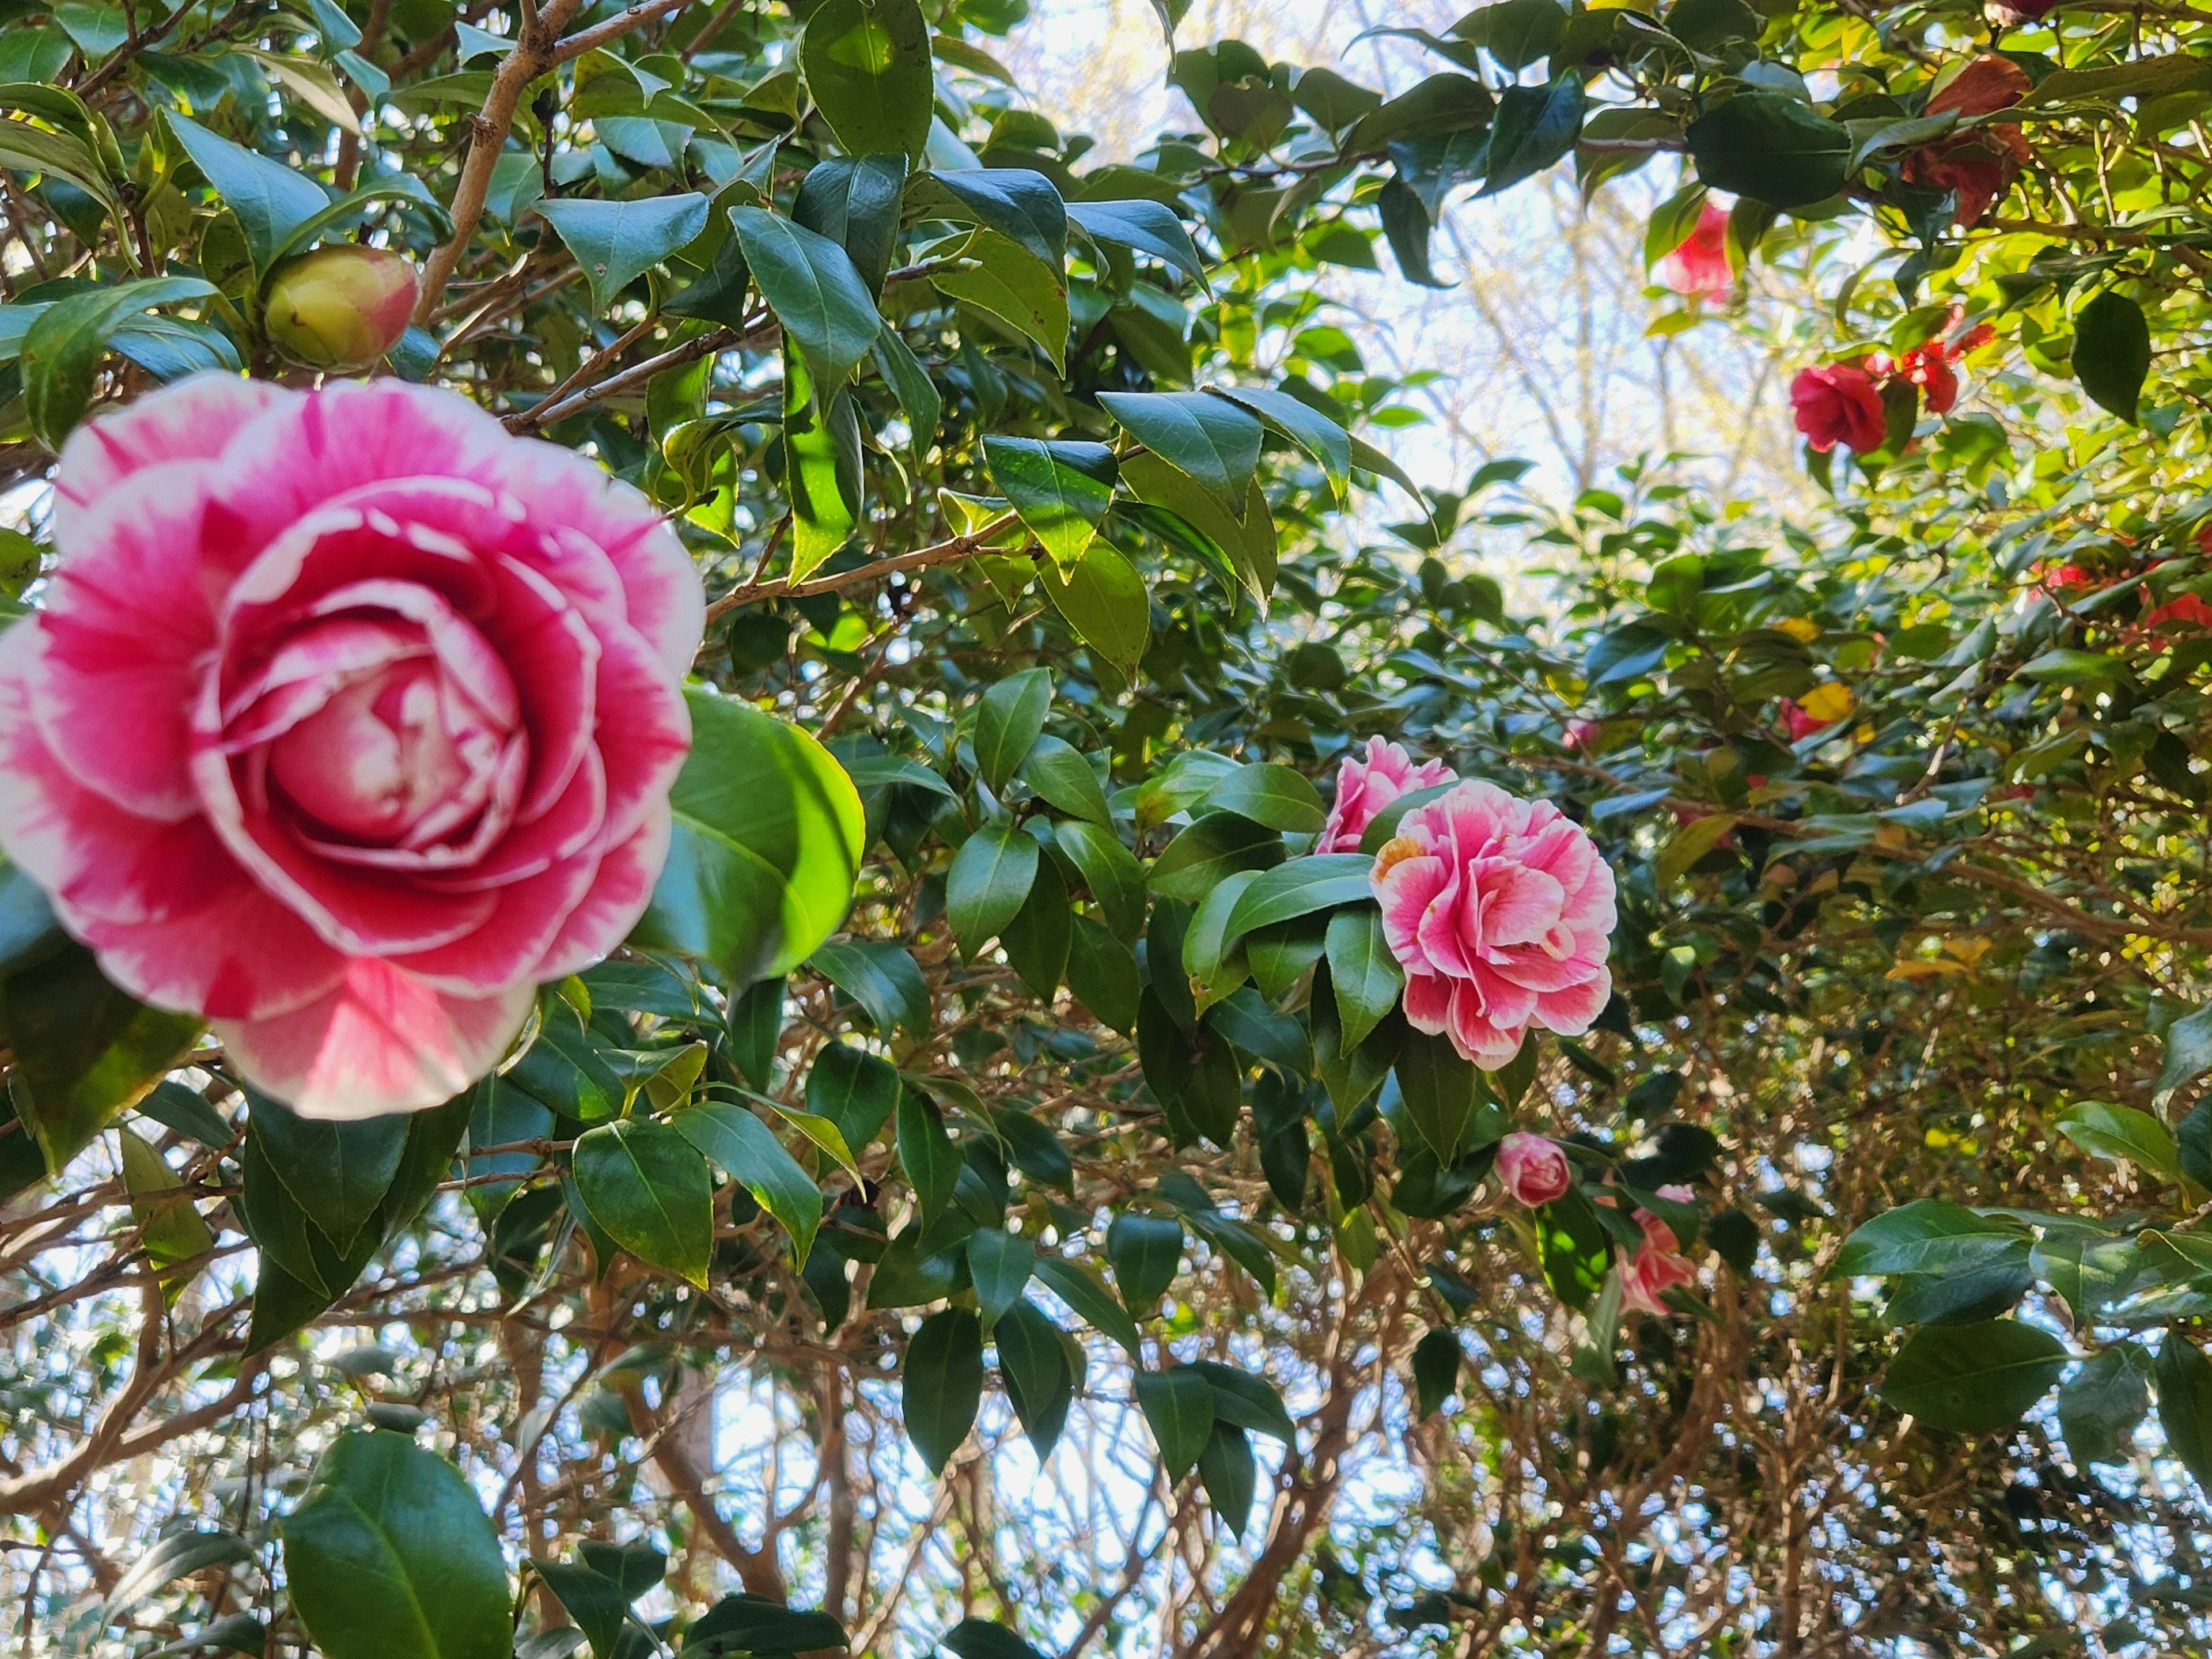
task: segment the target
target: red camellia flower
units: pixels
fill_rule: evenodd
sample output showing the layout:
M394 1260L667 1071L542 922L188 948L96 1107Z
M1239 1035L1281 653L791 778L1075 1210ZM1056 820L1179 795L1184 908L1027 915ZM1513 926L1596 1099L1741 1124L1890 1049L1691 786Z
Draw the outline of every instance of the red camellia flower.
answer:
M1717 301L1725 298L1732 290L1735 281L1726 251L1729 211L1708 199L1703 206L1698 224L1686 239L1661 260L1657 271L1664 286L1684 296Z
M1859 454L1871 453L1881 447L1887 427L1881 397L1871 376L1863 368L1848 364L1815 365L1799 371L1793 380L1790 394L1796 425L1814 451L1829 452L1840 441Z
M537 983L576 972L617 945L645 908L672 834L668 792L690 743L681 684L702 632L703 593L683 546L645 498L566 449L512 436L461 397L386 380L301 392L216 374L185 380L76 432L55 475L54 535L63 559L44 610L0 636L0 842L116 982L154 1005L204 1015L245 1076L308 1116L348 1119L441 1103L493 1067L524 1023Z
M2212 628L2212 605L2197 594L2184 593L2148 611L2140 621L2139 629L2146 633L2171 632L2177 627L2200 629Z
M1499 1146L1495 1168L1503 1188L1517 1202L1531 1208L1563 1198L1572 1184L1571 1167L1565 1152L1557 1143L1545 1137L1516 1131L1504 1136Z
M1389 948L1407 975L1402 1006L1408 1023L1425 1034L1449 1033L1460 1055L1493 1070L1514 1058L1531 1024L1565 1035L1580 1035L1602 1011L1611 990L1607 959L1616 917L1614 878L1588 833L1547 802L1520 800L1488 782L1471 781L1407 813L1377 858L1371 878Z
M1364 759L1347 757L1341 765L1334 802L1314 851L1322 854L1357 852L1364 832L1374 818L1400 796L1456 780L1456 774L1441 760L1431 759L1416 764L1402 746L1376 736L1368 741Z
M1693 1282L1696 1270L1679 1251L1673 1231L1665 1222L1648 1210L1638 1208L1632 1217L1644 1232L1644 1241L1620 1268L1624 1307L1656 1316L1664 1316L1671 1311L1662 1299L1666 1289ZM1669 1185L1657 1188L1658 1196L1685 1204L1692 1201L1695 1194L1686 1186Z
M1924 404L1931 413L1947 415L1955 404L1959 389L1957 378L1952 366L1957 356L1939 340L1932 340L1901 354L1896 372L1921 388Z
M2033 154L2018 125L1991 125L1919 147L1907 155L1901 171L1907 182L1957 192L1957 223L1971 228L2005 192ZM1974 59L1928 100L1923 112L1931 116L1954 111L1963 117L1983 116L2014 105L2032 88L2026 71L2008 58L1986 53Z

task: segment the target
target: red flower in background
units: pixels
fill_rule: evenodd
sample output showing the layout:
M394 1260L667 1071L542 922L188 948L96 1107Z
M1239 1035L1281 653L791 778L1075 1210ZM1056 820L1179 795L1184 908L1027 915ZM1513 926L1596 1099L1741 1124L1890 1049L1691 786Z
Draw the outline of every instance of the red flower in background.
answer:
M1936 415L1948 414L1955 403L1959 388L1957 377L1951 365L1958 355L1936 339L1903 353L1897 364L1897 373L1921 389L1926 407Z
M1847 364L1814 366L1799 371L1792 383L1790 395L1796 424L1814 451L1827 452L1840 441L1861 455L1880 449L1886 432L1886 415L1875 382L1864 368Z
M1709 200L1704 205L1698 225L1680 244L1661 260L1657 271L1664 286L1684 296L1718 301L1732 292L1735 278L1726 252L1729 211Z
M2195 593L2184 593L2147 611L2138 625L2138 631L2144 633L2172 633L2177 625L2195 629L2212 629L2212 605Z
M2018 125L1989 125L1915 149L1905 157L1902 174L1908 182L1957 193L1957 223L1972 227L2006 191L2033 154ZM1927 101L1923 112L1932 116L1952 111L1968 118L1989 114L2018 103L2032 88L2025 71L2010 59L1993 53L1976 58Z

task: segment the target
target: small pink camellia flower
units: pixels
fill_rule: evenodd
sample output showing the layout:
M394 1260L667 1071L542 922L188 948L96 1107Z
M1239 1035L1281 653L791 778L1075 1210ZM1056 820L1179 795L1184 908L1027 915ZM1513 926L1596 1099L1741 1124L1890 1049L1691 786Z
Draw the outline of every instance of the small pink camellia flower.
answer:
M1704 204L1698 224L1688 237L1660 260L1657 272L1664 286L1684 296L1717 301L1726 298L1733 289L1735 281L1726 248L1729 211L1708 199Z
M1858 454L1872 453L1881 447L1887 431L1887 419L1881 395L1872 377L1863 368L1846 364L1817 365L1800 370L1793 380L1790 394L1796 426L1815 452L1829 452L1840 441Z
M1595 753L1603 736L1602 722L1587 718L1577 718L1569 721L1565 729L1564 745L1568 749L1586 754Z
M1408 812L1377 858L1371 878L1389 945L1407 977L1402 1004L1408 1023L1425 1034L1448 1033L1462 1056L1491 1070L1510 1061L1531 1024L1567 1036L1587 1031L1611 994L1607 959L1615 918L1615 880L1588 834L1547 802L1522 801L1487 782L1470 781Z
M1363 835L1376 817L1401 795L1456 780L1456 774L1441 760L1431 759L1416 765L1402 746L1378 737L1370 738L1364 759L1347 757L1340 768L1334 800L1314 852L1323 854L1358 852Z
M494 1067L525 1021L537 983L579 971L618 944L645 908L671 839L668 793L690 740L681 685L703 629L702 585L680 543L644 498L566 449L514 437L465 398L387 379L307 392L212 374L182 381L77 430L55 475L54 535L62 557L44 609L0 635L0 847L46 890L58 916L118 984L156 1006L204 1015L243 1075L310 1117L349 1118L419 1109L444 1101Z
M1632 1218L1644 1231L1644 1241L1620 1268L1624 1307L1662 1317L1671 1312L1662 1299L1667 1288L1692 1283L1696 1273L1691 1263L1679 1252L1673 1230L1649 1210L1638 1208ZM1694 1193L1686 1186L1669 1185L1658 1188L1658 1195L1683 1204L1693 1201Z
M1521 1131L1507 1134L1501 1142L1494 1167L1506 1193L1522 1206L1534 1207L1553 1201L1564 1196L1572 1184L1571 1167L1565 1151L1550 1139Z
M279 264L270 280L264 312L264 328L271 342L292 361L319 369L356 370L368 368L396 344L409 325L418 294L417 278L405 258L392 251L339 243L292 258Z

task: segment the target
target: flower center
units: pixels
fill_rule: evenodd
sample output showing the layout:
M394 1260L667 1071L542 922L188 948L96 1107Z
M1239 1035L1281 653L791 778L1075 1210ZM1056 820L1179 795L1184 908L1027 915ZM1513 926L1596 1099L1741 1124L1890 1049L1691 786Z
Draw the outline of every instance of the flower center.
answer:
M335 832L368 842L399 839L431 809L451 800L465 787L474 770L463 753L473 734L448 729L434 669L418 659L362 676L337 689L323 706L277 738L269 751L271 781L305 813Z

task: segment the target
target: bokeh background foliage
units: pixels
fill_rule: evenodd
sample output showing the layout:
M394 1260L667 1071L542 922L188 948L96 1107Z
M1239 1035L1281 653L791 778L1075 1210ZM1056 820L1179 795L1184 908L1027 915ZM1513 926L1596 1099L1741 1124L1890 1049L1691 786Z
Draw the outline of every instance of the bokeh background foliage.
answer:
M713 602L670 870L629 952L543 994L526 1043L497 1078L415 1118L316 1125L240 1090L192 1023L122 997L16 877L0 888L9 1097L0 1221L0 1556L26 1650L419 1656L860 1653L2167 1653L2203 1645L2212 1255L2205 908L2204 210L2211 65L2189 7L1494 4L1462 17L1375 16L1374 75L1210 36L1170 1L1145 43L1179 100L1158 141L1103 151L1014 87L1039 29L1019 0L300 4L0 4L0 551L11 606L37 604L52 451L89 410L208 368L299 379L270 296L302 251L357 241L406 254L422 276L415 322L377 369L446 386L636 482L680 525ZM1778 363L1851 367L1881 384L1880 443L1807 453L1803 487L1725 488L1680 457L1595 472L1538 374L1527 441L1425 477L1419 434L1443 394L1361 315L1464 274L1470 241L1542 225L1562 191L1654 266L1721 206L1732 285L1652 307L1656 342L1730 331L1765 355L1725 419L1749 422ZM1481 1075L1403 1026L1357 856L1310 857L1336 759L1376 734L1569 811L1620 872L1614 998L1595 1027ZM1692 1189L1664 1218L1700 1270L1661 1317L1621 1312L1620 1197ZM1580 1184L1532 1213L1486 1178L1509 1127L1566 1140Z

